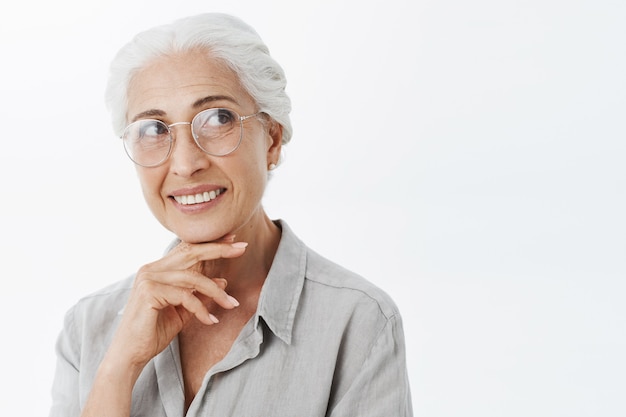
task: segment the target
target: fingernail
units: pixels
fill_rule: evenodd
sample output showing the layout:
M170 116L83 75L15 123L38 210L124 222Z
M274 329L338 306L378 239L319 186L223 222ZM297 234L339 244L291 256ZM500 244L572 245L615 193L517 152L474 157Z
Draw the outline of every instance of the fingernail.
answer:
M220 322L219 321L213 314L209 313L209 317L212 322L216 324Z
M232 247L237 248L245 248L249 245L248 244L247 242L236 242L232 244Z
M226 235L221 239L228 242L230 242L234 241L236 235L232 233Z
M236 307L240 305L240 303L233 297L229 295L227 295L227 297L231 304L235 306Z

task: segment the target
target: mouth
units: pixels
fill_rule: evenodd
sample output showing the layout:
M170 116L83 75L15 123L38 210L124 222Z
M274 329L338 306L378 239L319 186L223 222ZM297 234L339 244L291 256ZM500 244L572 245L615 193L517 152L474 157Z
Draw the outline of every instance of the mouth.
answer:
M215 199L227 190L224 188L219 188L219 189L192 194L186 195L179 195L171 196L178 204L185 205L192 205L210 202Z

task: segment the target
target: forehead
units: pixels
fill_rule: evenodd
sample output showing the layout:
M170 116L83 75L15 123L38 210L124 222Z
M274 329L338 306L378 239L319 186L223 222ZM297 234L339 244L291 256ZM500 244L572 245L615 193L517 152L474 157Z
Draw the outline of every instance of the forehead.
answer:
M134 114L154 109L169 113L191 108L198 100L208 96L227 97L240 109L254 110L254 101L242 86L236 73L220 60L214 58L204 50L193 50L185 52L159 57L138 71L131 79L128 89L128 105L127 120L132 119Z

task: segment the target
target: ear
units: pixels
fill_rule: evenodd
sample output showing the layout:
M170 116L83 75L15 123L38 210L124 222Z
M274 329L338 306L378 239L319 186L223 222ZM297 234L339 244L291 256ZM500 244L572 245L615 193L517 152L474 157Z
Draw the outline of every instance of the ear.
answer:
M277 122L273 119L269 119L269 125L267 135L268 140L267 141L268 146L267 155L267 166L271 163L278 164L282 145L283 129L282 125Z

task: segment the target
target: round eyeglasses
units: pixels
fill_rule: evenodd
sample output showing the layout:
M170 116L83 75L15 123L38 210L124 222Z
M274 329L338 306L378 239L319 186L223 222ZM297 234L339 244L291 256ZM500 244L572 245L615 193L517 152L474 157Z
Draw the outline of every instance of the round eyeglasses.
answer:
M243 122L248 119L259 115L259 113L244 116L240 116L233 110L222 108L210 108L200 112L189 122L177 122L169 125L159 120L153 119L144 119L133 122L126 127L121 137L127 154L135 164L145 167L155 167L166 161L172 152L174 141L171 128L178 125L190 125L193 138L199 148L206 153L213 156L225 156L235 151L240 145L243 135Z

